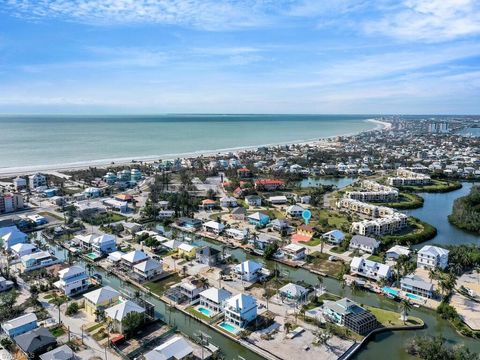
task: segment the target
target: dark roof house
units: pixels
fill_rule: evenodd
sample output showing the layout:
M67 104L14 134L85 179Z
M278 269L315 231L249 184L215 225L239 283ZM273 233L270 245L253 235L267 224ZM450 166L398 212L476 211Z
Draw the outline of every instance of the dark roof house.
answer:
M48 329L41 327L31 331L17 336L13 339L19 348L28 356L38 356L57 344L55 336L52 335Z

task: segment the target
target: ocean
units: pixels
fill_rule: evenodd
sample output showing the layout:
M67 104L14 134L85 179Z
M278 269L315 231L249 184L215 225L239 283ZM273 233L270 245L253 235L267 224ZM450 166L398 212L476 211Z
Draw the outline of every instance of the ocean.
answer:
M340 135L347 135L373 129L379 125L366 121L373 116L356 115L170 115L148 116L62 116L58 115L26 116L12 116L2 115L0 119L0 172L59 168L63 166L76 166L135 160L142 160L183 156L211 152L219 152L272 144L293 143Z

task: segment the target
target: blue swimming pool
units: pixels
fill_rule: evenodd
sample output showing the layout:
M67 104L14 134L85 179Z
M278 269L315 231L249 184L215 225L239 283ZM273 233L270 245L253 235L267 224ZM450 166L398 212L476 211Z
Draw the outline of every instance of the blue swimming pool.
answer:
M421 297L415 295L410 293L406 293L406 296L411 299L416 300L421 300Z
M241 330L239 329L233 325L226 322L223 322L218 326L225 330L233 334L236 334Z
M213 314L214 313L210 310L206 308L202 307L198 307L197 310L198 311L204 315L209 316L207 317L211 317Z
M382 288L382 290L385 294L390 295L395 297L398 296L399 292L399 291L396 290L389 287L386 287L386 286Z

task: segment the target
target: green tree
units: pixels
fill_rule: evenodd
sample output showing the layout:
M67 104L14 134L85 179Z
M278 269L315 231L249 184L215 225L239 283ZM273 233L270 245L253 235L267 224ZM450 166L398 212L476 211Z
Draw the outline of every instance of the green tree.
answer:
M145 323L144 313L131 312L126 315L122 321L122 325L124 333L128 336L134 335L136 331Z

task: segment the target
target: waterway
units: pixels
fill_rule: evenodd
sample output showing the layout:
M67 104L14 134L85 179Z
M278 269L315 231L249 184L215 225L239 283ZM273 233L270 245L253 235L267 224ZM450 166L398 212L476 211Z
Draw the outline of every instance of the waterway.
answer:
M448 322L442 319L429 309L414 308L409 314L422 318L426 325L426 329L413 331L402 331L379 334L356 355L356 359L379 359L400 360L413 359L404 350L405 343L416 335L442 335L451 345L458 344L463 344L467 346L473 351L480 353L480 341L474 340L460 336ZM211 342L220 348L228 360L237 360L239 356L249 360L259 360L263 358L237 343L177 310L169 308L165 303L147 295L146 299L155 305L157 314L163 320L171 325L177 326L179 331L194 338L197 332L201 331L211 337ZM390 310L398 311L398 304L390 299L365 291L352 292L350 288L342 286L341 282L331 278L323 278L323 285L327 291L343 297L348 297L359 303ZM281 275L287 279L294 282L302 281L312 285L318 284L318 276L304 269L296 269L271 261L265 261L259 257L253 256L240 249L227 249L225 250L239 261L251 258L262 263L270 269L278 269ZM96 272L103 276L105 285L109 285L120 291L133 293L136 288L121 281L115 276L108 274L100 268L96 268ZM223 245L200 237L193 241L195 245L208 245L220 250ZM64 259L68 256L66 250L57 246L51 246L60 259ZM85 265L84 261L79 260L79 263Z
M422 208L404 211L407 215L416 217L436 227L437 229L437 234L435 238L431 240L418 245L416 247L421 247L428 244L444 245L473 244L480 246L480 236L462 230L452 225L448 221L448 215L451 215L454 200L460 197L467 195L470 191L474 183L470 182L463 182L461 189L446 193L419 193L424 199L424 205Z

